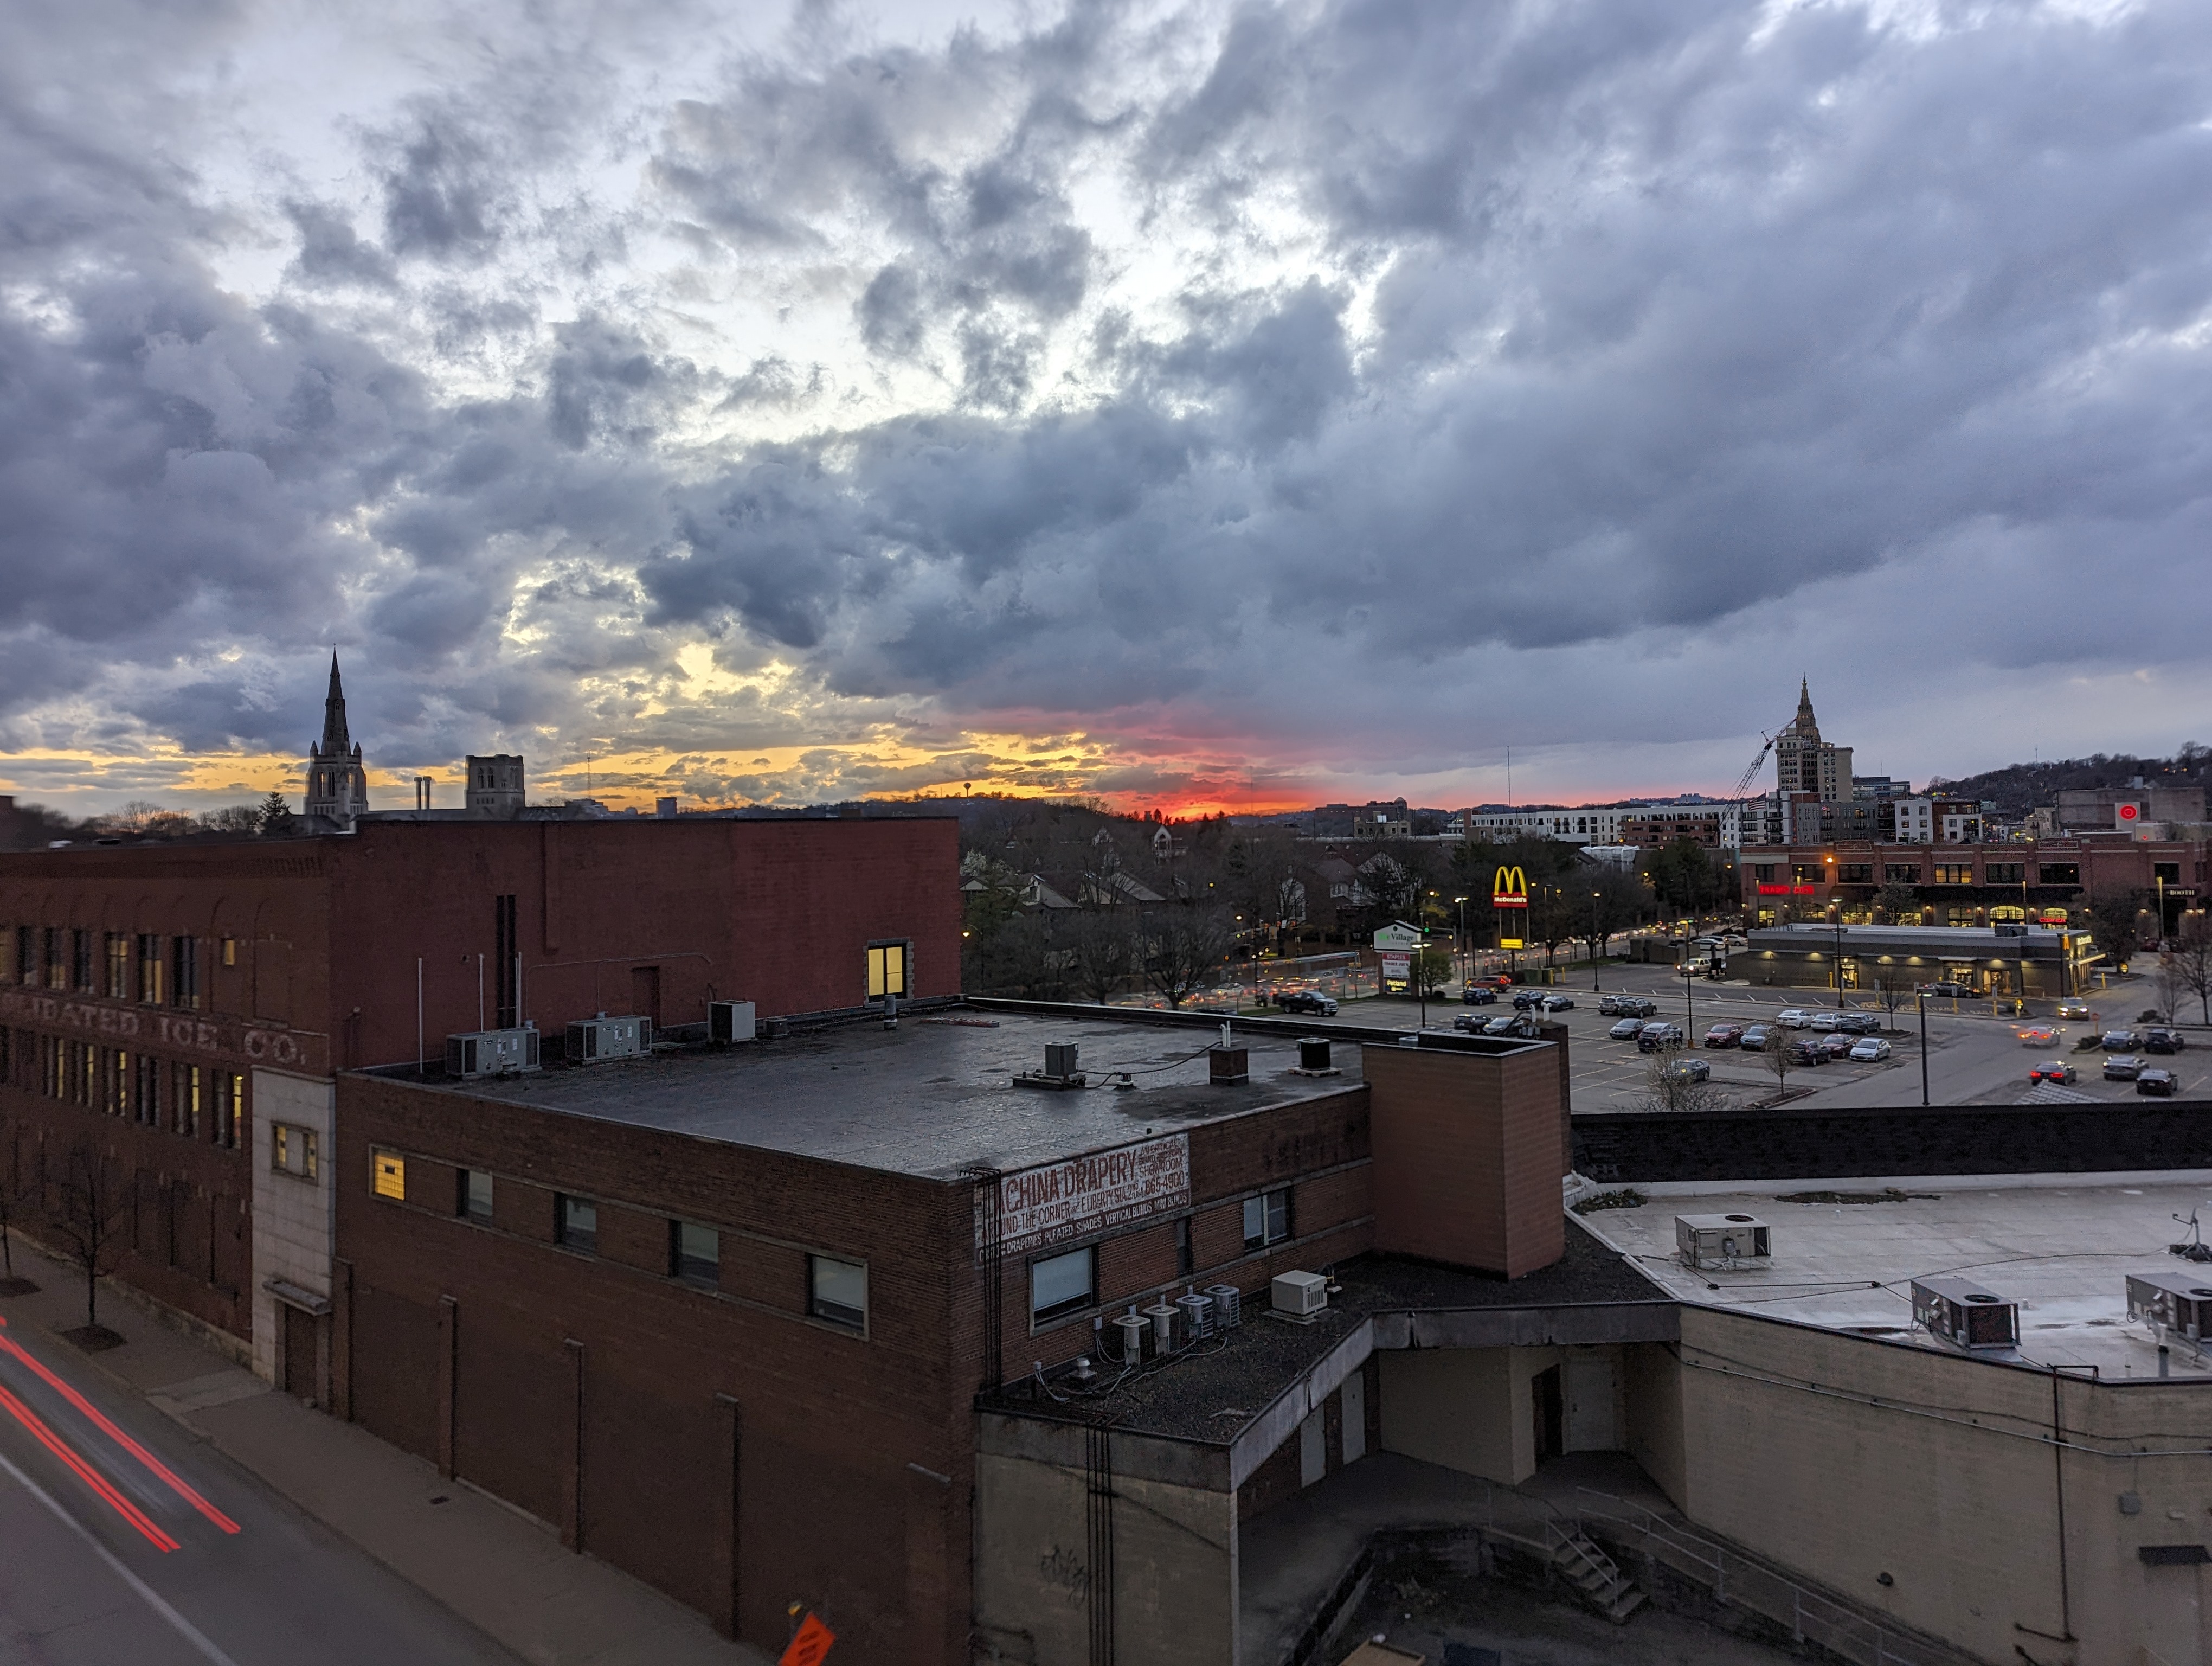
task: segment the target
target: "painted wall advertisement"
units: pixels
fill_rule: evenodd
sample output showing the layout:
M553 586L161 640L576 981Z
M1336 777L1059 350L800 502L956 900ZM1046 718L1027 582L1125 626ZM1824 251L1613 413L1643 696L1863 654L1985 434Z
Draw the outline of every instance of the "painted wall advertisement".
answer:
M999 1183L1002 1254L1012 1255L1076 1238L1188 1203L1190 1196L1188 1135L1177 1134L1002 1176ZM975 1229L977 1252L982 1250L983 1225L979 1198Z

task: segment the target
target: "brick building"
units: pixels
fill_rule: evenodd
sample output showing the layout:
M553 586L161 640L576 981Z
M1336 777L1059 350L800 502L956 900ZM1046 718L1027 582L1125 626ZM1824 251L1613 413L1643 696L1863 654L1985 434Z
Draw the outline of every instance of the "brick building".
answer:
M1455 1037L1334 1049L1331 1065L1314 1066L1290 1024L1242 1029L1236 1053L1217 1055L1212 1030L1064 1009L836 1026L740 1047L459 1085L403 1072L346 1074L338 1082L333 1396L337 1413L559 1526L563 1540L652 1581L747 1640L780 1647L793 1602L824 1614L853 1663L952 1663L1026 1637L1011 1659L1082 1659L1083 1605L1110 1607L1127 1660L1235 1659L1237 1523L1369 1450L1374 1339L1365 1315L1340 1304L1306 1327L1262 1317L1272 1277L1401 1253L1492 1307L1539 1304L1563 1251L1564 1043ZM1244 1326L1154 1371L1121 1371L1117 1317L1223 1283L1252 1304ZM1117 1573L1038 1547L1084 1544L1085 1410L1115 1423ZM1081 1085L1020 1085L1060 1042L1080 1045ZM1238 1383L1229 1400L1189 1408L1225 1374ZM1080 1602L1054 1581L1080 1563Z
M447 1033L534 1023L555 1050L565 1023L601 1012L637 1012L665 1027L701 1024L710 999L752 1000L761 1018L866 1006L872 955L879 982L889 955L907 994L944 997L958 991L956 826L950 820L417 821L368 818L349 836L84 846L0 856L0 1177L29 1216L52 1202L70 1163L96 1162L115 1201L123 1279L204 1326L268 1375L311 1392L326 1371L331 1209L326 1169L338 1072L441 1055Z

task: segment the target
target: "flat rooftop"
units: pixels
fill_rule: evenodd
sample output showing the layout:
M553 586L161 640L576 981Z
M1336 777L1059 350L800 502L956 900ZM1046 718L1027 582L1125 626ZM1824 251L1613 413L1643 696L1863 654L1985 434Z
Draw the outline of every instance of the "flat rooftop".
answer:
M1332 1077L1297 1075L1297 1036L1235 1026L1234 1043L1248 1049L1249 1081L1228 1086L1211 1084L1207 1051L1219 1041L1219 1029L1101 1018L960 1011L902 1016L896 1031L870 1020L719 1049L687 1048L658 1052L647 1059L547 1068L532 1075L442 1084L444 1090L915 1177L951 1179L973 1164L1015 1170L1338 1092L1362 1083L1359 1045L1334 1036ZM1059 1091L1013 1085L1016 1073L1042 1071L1048 1043L1076 1043L1087 1087Z
M2095 1369L2105 1377L2156 1377L2158 1338L2127 1317L2127 1275L2212 1269L2169 1254L2166 1246L2191 1235L2172 1218L2197 1213L2212 1228L2212 1170L2141 1176L2027 1176L1698 1185L1681 1183L1639 1188L1648 1200L1639 1207L1593 1211L1582 1219L1682 1303L1741 1310L1901 1343L1950 1350L1912 1323L1911 1286L1914 1278L1962 1274L2019 1306L2020 1348L1986 1356L2032 1365ZM1772 1256L1764 1264L1699 1269L1685 1267L1675 1252L1675 1216L1749 1214L1771 1227ZM2212 1361L2170 1336L2172 1374L2212 1379Z

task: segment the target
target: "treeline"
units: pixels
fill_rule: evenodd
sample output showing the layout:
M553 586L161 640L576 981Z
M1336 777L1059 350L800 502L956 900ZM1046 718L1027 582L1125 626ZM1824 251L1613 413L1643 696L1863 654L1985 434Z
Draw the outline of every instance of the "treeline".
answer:
M106 840L129 842L165 842L204 836L282 835L291 831L295 818L283 794L273 792L258 804L236 804L196 814L148 801L132 801L112 813L77 819L43 805L19 803L0 817L0 850L41 849L57 842Z
M2124 787L2137 775L2155 785L2203 784L2212 774L2212 751L2200 743L2185 743L2171 758L2096 753L2084 758L2015 763L1955 781L1937 777L1931 779L1929 790L1990 803L1999 815L2018 820L2037 807L2052 803L2060 791Z

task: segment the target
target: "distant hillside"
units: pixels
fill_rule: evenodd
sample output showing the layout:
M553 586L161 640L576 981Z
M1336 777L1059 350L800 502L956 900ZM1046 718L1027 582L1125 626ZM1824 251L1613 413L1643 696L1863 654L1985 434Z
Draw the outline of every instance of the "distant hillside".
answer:
M2185 744L2172 758L2096 754L2086 758L2013 764L1959 780L1932 778L1929 789L1991 803L2002 818L2019 818L2037 806L2053 803L2059 790L2124 787L2137 775L2154 784L2206 783L2212 776L2212 751L2195 742Z

